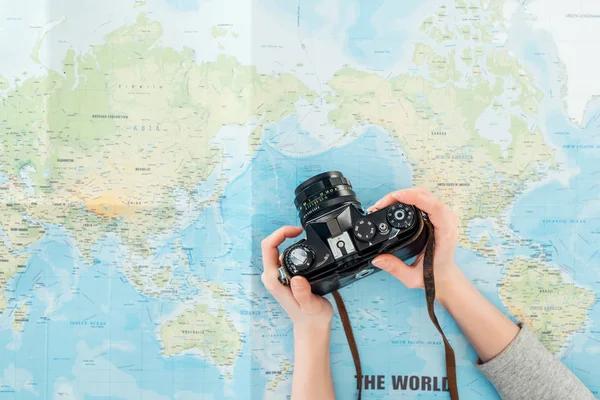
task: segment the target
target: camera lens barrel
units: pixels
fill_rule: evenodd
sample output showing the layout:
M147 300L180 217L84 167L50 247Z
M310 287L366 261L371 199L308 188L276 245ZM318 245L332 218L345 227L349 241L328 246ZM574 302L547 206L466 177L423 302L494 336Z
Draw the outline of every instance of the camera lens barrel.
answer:
M295 198L294 203L298 211L302 225L312 220L330 212L342 206L353 204L360 208L361 205L352 188L351 182L338 171L329 171L314 176L301 183L295 190Z

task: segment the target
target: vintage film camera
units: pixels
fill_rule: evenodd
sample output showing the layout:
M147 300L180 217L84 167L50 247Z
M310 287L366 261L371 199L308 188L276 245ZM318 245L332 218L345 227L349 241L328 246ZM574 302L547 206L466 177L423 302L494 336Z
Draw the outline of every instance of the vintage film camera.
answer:
M426 215L414 206L401 203L396 203L377 211L368 214L364 211L348 179L340 171L329 171L315 176L301 183L295 190L295 203L306 237L285 249L282 255L282 265L279 269L279 280L283 285L288 285L292 277L298 275L303 276L310 282L313 293L323 295L330 293L380 270L369 262L377 256L384 253L390 253L405 261L421 253L431 232L425 221Z

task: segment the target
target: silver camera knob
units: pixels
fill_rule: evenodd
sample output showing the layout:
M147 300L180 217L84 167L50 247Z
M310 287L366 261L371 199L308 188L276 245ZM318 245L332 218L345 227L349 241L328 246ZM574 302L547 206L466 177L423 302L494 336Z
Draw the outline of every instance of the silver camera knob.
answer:
M299 245L294 247L287 252L285 260L287 265L294 273L298 273L304 271L309 268L313 264L314 258L314 254L312 250L307 246L303 245Z

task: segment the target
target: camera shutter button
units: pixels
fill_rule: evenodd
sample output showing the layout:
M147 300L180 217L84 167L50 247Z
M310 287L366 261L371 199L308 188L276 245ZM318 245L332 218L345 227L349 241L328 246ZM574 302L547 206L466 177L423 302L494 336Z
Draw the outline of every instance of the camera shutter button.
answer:
M385 235L389 234L390 230L389 226L385 223L383 222L379 224L378 227L379 232L383 235Z

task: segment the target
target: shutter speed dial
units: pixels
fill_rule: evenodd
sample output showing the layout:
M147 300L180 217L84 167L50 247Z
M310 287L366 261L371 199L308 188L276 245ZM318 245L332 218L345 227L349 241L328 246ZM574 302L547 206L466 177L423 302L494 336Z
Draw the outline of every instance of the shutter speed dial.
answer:
M389 206L386 216L388 223L393 227L397 229L402 229L407 228L412 225L415 217L414 210L410 206L403 204L396 204L390 207Z
M353 229L354 235L357 239L364 242L368 242L373 239L376 233L376 228L373 222L365 219L361 219L355 224Z
M308 246L302 245L297 245L289 250L286 254L285 260L285 264L296 274L301 272L309 268L312 264L314 260L314 253Z

